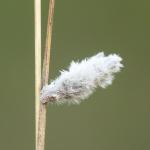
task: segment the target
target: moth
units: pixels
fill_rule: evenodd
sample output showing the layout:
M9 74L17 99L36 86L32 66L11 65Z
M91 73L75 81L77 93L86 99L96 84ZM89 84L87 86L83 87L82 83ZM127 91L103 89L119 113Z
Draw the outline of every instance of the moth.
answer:
M114 75L119 72L123 66L122 62L122 58L119 55L115 54L111 54L107 56L105 56L104 52L99 52L99 53L91 57L85 59L79 62L72 61L70 65L67 70L60 71L60 76L54 80L48 85L44 86L41 91L41 94L40 99L42 103L47 103L47 102L59 104L67 103L70 104L78 104L89 97L95 90L97 87L105 88L113 83L112 82L114 79Z

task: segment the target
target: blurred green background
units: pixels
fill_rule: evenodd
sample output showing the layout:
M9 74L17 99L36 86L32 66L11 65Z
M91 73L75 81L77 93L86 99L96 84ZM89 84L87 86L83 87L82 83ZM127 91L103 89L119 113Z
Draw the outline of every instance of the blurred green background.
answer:
M93 55L102 50L107 54L112 53L119 53L124 59L123 63L125 67L121 73L117 75L113 85L105 90L98 89L89 99L77 106L48 106L46 140L46 150L150 150L150 90L149 92L150 85L150 20L149 16L150 12L150 2L145 0L142 1L130 0L123 1L117 0L56 0L54 22L53 29L52 52L51 70L50 75L52 80L59 74L59 70L67 67L71 60L77 60ZM0 87L0 150L34 150L34 145L35 125L34 116L34 1L26 0L19 0L7 1L1 0L0 3ZM44 45L46 29L48 8L48 0L42 0L42 41L44 50Z

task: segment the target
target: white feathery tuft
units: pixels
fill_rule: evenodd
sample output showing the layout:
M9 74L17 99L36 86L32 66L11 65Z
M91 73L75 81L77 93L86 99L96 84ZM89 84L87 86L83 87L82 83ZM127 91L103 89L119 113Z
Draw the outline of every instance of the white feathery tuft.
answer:
M120 71L123 66L121 63L122 59L121 57L116 54L111 54L107 56L105 56L103 52L101 52L94 56L83 60L80 62L76 62L72 61L70 65L68 70L65 70L61 71L61 75L55 80L50 84L43 87L41 91L41 96L40 98L42 103L52 102L58 104L68 103L71 104L78 104L83 100L89 97L94 91L97 87L105 88L110 85L111 85L114 78L114 74Z

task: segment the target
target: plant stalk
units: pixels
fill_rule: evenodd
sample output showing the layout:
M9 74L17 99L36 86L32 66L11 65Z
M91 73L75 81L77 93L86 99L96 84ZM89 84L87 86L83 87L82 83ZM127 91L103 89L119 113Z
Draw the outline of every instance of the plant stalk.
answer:
M43 63L42 78L41 83L41 87L42 87L47 84L48 84L49 77L49 73L50 57L51 42L52 36L52 26L53 22L54 8L54 2L55 2L54 0L50 0L49 5L48 17L47 28L47 33L46 38L45 49ZM37 141L37 150L44 150L45 144L45 139L46 123L46 108L47 104L44 104L40 103L39 106L39 113L38 124Z
M40 97L41 81L41 0L35 0L34 3L34 8L35 24L35 141L36 145L35 146L37 150L37 143L38 127L39 110L40 101Z

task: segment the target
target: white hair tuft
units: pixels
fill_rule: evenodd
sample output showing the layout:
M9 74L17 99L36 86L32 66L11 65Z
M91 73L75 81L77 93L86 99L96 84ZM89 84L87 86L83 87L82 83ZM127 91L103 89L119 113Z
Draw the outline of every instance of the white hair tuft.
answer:
M61 75L55 80L50 84L43 87L41 91L41 96L40 98L42 103L51 102L59 104L67 103L78 104L83 100L89 97L97 87L105 88L110 85L111 85L114 78L114 74L120 71L120 69L124 66L121 64L122 58L116 54L111 54L107 56L105 56L103 52L101 52L94 56L83 60L80 62L76 62L72 61L70 66L68 70L65 70L61 71Z

